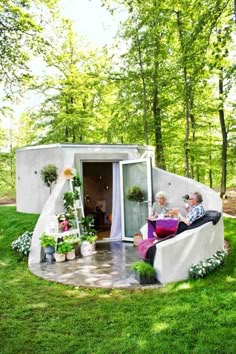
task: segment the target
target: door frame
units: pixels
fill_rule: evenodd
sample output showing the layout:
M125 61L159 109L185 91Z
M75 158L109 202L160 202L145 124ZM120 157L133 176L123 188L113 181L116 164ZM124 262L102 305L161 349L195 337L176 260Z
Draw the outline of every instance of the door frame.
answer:
M122 240L125 241L133 241L133 237L126 237L125 234L125 225L124 204L124 198L125 200L124 191L124 184L123 167L124 165L141 163L146 162L147 192L147 198L146 202L148 207L148 213L147 217L151 214L152 208L152 167L151 158L141 158L143 159L129 160L124 160L119 162L120 168L120 181L121 211L121 228Z

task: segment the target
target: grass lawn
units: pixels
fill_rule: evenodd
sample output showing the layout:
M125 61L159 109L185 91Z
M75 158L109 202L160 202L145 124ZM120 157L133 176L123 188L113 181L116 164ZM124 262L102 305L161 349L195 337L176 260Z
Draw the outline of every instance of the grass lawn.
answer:
M86 354L95 353L103 354L138 353L236 353L236 266L236 219L225 219L225 237L230 243L230 252L225 262L224 266L204 279L174 283L157 289L128 291L124 290L85 289L57 284L40 279L31 274L27 267L27 261L17 258L11 247L11 242L25 231L32 231L37 219L36 215L17 213L14 206L0 206L0 304L0 332L1 336L0 353L8 354L13 353L82 353Z

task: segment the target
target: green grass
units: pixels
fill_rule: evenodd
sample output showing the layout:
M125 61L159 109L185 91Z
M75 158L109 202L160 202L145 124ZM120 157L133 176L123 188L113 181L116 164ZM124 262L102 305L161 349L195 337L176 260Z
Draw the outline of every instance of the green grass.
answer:
M235 266L236 252L236 239L235 235L236 219L225 219L225 235L230 243L230 253L225 262L224 266L204 279L173 283L157 289L129 291L125 290L83 289L51 283L33 276L28 270L26 260L20 260L11 249L10 244L14 240L26 230L31 231L37 219L36 215L17 213L14 206L1 206L0 211L0 329L1 336L0 353L8 354L13 353L82 353L86 354L95 353L103 354L142 353L236 353L235 335L236 331L236 270Z

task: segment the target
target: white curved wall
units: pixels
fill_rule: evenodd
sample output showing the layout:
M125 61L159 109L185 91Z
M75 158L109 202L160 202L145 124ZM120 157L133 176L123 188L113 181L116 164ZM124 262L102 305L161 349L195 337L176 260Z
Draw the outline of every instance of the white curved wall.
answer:
M210 257L217 251L224 249L224 239L223 216L215 226L210 222L194 229L187 230L171 239L160 243L156 245L156 253L154 261L154 267L156 270L158 280L162 283L172 282L187 279L189 275L189 268L192 264L197 263ZM183 204L183 200L182 196L196 191L201 193L203 197L203 205L206 210L216 210L222 213L222 203L221 199L217 193L208 187L193 180L170 173L157 168L153 168L153 185L154 193L161 190L167 193L168 199L174 206L179 207Z
M203 197L203 205L205 209L210 210L216 210L220 212L222 211L222 203L221 199L217 193L205 185L188 178L181 176L176 175L160 169L153 167L153 190L154 194L159 191L165 191L168 197L169 202L174 206L179 207L183 204L183 200L182 196L197 191L201 193Z
M154 261L154 267L156 270L157 277L160 282L164 284L165 283L188 279L189 275L189 269L191 265L207 259L219 250L224 250L223 223L223 218L222 216L218 223L214 225L210 222L201 226L191 230L187 230L171 239L160 243L156 245L156 253Z

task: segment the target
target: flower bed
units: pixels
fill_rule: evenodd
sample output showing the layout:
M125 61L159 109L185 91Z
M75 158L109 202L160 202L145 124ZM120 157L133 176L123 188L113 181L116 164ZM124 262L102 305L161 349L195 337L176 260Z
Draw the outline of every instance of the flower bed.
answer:
M33 233L33 232L26 231L25 233L24 233L20 236L14 241L11 244L12 249L21 254L21 255L28 256L30 251L31 241Z
M201 263L194 264L189 268L189 272L190 278L196 279L201 278L214 271L222 265L227 254L228 253L224 250L220 250L222 251L217 251L213 256L204 261L199 262Z

